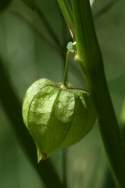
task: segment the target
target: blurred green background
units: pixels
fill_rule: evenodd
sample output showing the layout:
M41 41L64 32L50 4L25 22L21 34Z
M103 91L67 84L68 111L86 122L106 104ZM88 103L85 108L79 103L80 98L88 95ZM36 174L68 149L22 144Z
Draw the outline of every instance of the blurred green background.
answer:
M21 108L19 112L19 118L17 117L18 113L17 104L14 100L22 103L23 97L28 86L37 79L45 77L57 81L61 81L63 77L65 47L70 38L66 27L56 2L56 0L12 0L11 2L8 0L1 0L0 3L0 85L0 157L0 188L42 188L47 187L46 182L40 178L22 147L21 147L16 129L21 129L22 123L17 123L22 119ZM116 113L119 120L119 124L121 124L121 114L123 107L123 103L125 96L125 10L125 2L122 0L95 0L93 8L92 7L96 30L102 52L107 79ZM63 175L66 171L66 176L68 188L110 188L115 187L110 173L108 167L108 162L100 136L97 123L91 132L79 143L69 148L66 152L60 151L54 154L50 159L61 180L63 180ZM70 80L75 86L80 87L82 86L82 75L78 67L72 62L69 75ZM48 172L48 185L50 176ZM60 188L51 185L52 188ZM31 151L36 155L35 154L35 150ZM11 114L13 114L13 118L11 118ZM50 172L51 168L47 170Z

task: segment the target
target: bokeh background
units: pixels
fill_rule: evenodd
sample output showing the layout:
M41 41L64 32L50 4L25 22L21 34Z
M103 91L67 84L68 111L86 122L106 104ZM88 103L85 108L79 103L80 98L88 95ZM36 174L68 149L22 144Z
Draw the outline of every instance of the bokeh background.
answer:
M35 170L20 142L19 133L22 136L21 130L23 125L21 121L22 117L21 112L21 106L25 92L28 86L38 78L48 78L57 81L61 81L63 77L64 63L64 56L67 42L71 40L65 24L58 7L56 0L11 0L1 0L0 3L0 94L0 178L0 188L43 188L47 187L45 182L38 174L37 170ZM125 82L125 2L122 0L96 0L92 8L95 25L104 61L105 71L111 95L117 116L122 131L124 127L124 114ZM108 167L108 162L101 139L98 128L98 123L96 123L92 131L81 141L64 152L60 151L56 153L49 159L57 172L61 180L66 179L69 188L114 188L115 186ZM83 83L82 79L82 75L78 66L72 62L70 66L69 77L74 86L81 87ZM26 141L25 134L22 140ZM48 173L48 182L51 175ZM48 172L50 172L52 168L48 168ZM52 188L60 188L51 185ZM35 149L32 151L35 156ZM32 150L32 146L28 149ZM44 166L43 168L43 175L44 173Z

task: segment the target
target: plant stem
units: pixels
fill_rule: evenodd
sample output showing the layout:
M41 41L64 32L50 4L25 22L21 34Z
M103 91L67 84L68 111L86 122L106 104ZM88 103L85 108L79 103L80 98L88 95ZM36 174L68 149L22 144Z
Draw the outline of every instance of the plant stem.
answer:
M71 8L67 0L57 0L60 8L64 17L67 24L71 33L72 37L74 37L74 33L73 18L73 13Z
M97 40L96 36L90 7L89 0L72 0L72 1L74 16L76 35L78 54L79 55L81 60L85 60L83 61L82 62L82 66L85 66L87 73L87 78L89 81L90 89L93 95L93 101L94 101L98 116L99 121L99 125L101 134L107 154L111 164L114 178L116 181L118 187L123 188L125 187L125 149L123 143L123 141L120 134L120 131L115 114L110 96L105 76L102 58L99 46Z
M64 70L64 78L63 83L66 87L67 85L68 75L69 63L69 59L70 51L67 51L66 56L66 60Z

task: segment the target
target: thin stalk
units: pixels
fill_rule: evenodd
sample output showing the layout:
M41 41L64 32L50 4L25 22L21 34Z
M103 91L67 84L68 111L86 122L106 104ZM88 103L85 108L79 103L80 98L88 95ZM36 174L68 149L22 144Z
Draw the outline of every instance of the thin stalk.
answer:
M67 24L71 33L72 37L74 37L74 33L73 18L73 13L71 8L68 2L66 1L68 0L57 0L60 8L64 17Z
M69 56L71 52L69 51L67 51L66 56L66 60L64 70L64 76L63 83L66 87L67 85L68 76L69 62Z
M113 176L116 182L118 187L123 188L125 187L125 149L123 143L123 141L120 134L120 131L116 117L113 107L106 80L104 70L102 58L99 46L97 40L94 27L91 11L89 1L87 0L72 0L73 9L76 33L77 46L78 50L78 56L79 54L81 60L85 61L81 63L83 67L83 63L87 71L87 78L89 81L90 89L93 95L93 101L94 101L98 116L99 122L100 131L104 144L105 149L111 165L113 173Z

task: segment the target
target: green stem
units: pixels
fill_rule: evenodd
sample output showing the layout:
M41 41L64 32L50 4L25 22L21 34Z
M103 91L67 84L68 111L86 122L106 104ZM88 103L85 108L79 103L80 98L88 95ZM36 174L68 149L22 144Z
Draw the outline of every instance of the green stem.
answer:
M72 37L74 37L74 32L73 19L73 15L72 10L67 0L57 0L60 8L64 17L67 24L71 33Z
M66 87L67 86L68 76L69 62L69 56L71 52L68 50L67 51L66 56L66 60L64 70L64 76L63 83Z
M106 80L104 70L102 58L99 46L97 40L93 23L91 11L89 1L87 0L72 0L73 9L76 33L77 46L78 50L78 56L79 54L81 60L85 60L82 62L82 66L85 66L87 73L87 79L89 80L89 84L91 91L93 94L93 98L96 108L98 116L99 122L100 131L109 160L112 167L113 174L117 183L118 187L123 188L125 187L125 149L123 145L123 141L120 134L120 131L115 114L110 96Z

